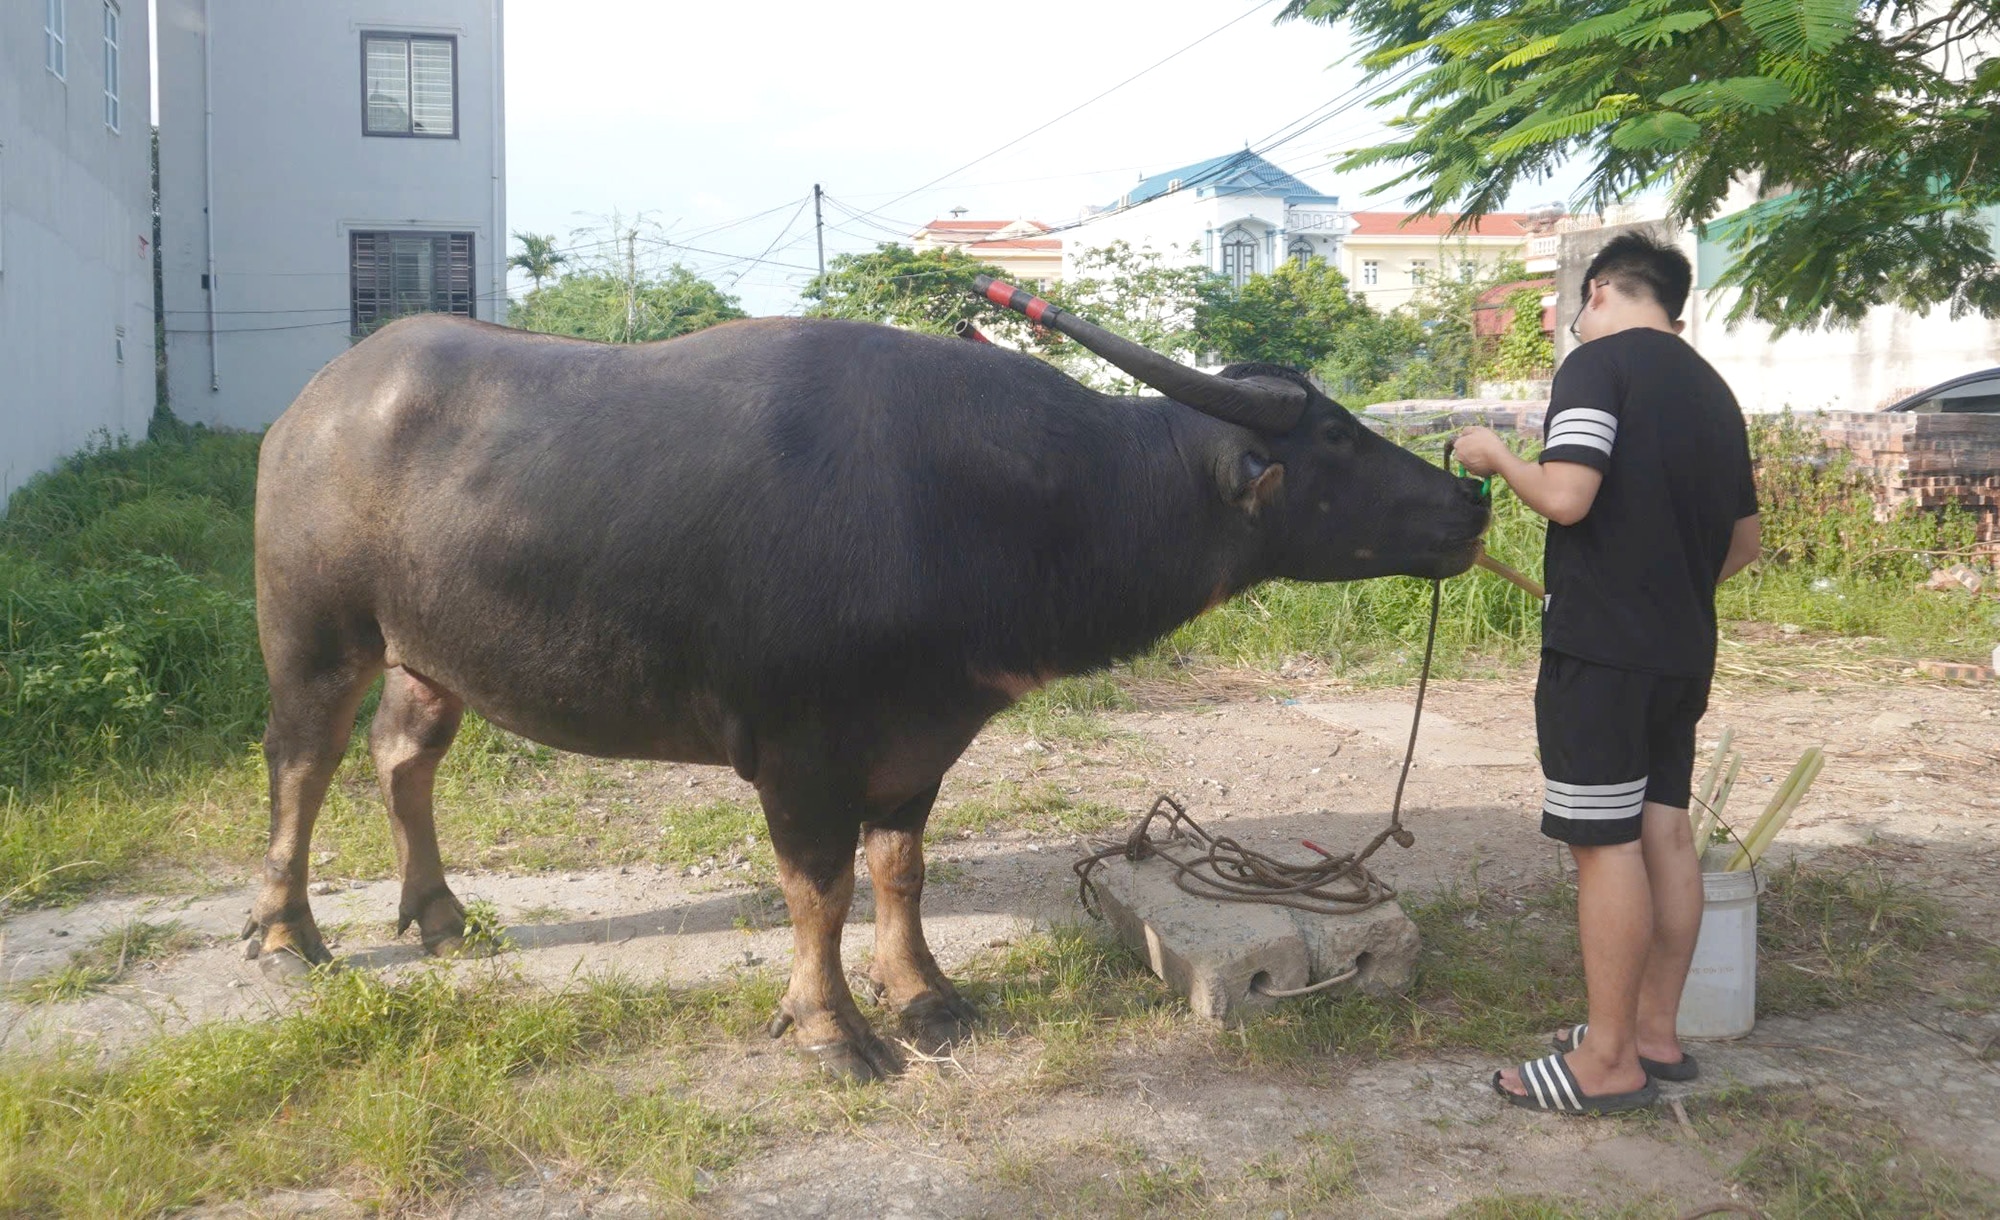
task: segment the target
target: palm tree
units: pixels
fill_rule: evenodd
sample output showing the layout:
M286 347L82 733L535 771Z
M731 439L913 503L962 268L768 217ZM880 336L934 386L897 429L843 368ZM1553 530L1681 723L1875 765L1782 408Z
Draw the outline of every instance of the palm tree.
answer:
M568 254L555 249L555 236L514 232L513 237L522 244L523 250L509 259L508 267L521 269L531 276L538 291L544 279L555 275L559 266L569 261Z

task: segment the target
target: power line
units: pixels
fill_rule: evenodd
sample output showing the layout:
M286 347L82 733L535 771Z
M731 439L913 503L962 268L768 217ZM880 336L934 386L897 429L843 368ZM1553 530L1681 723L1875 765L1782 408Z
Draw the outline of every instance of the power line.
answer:
M801 200L798 208L788 220L785 225L758 256L750 261L750 267L744 268L745 272L763 262L772 252L803 213L807 202L816 200L819 193L816 188L812 200ZM734 278L739 282L743 273L739 272Z
M1269 7L1276 0L1259 0L1252 7L1179 49L1036 127L916 188L903 192L878 210L885 210L917 193L924 191L1024 141L1152 72L1237 24L1262 9Z

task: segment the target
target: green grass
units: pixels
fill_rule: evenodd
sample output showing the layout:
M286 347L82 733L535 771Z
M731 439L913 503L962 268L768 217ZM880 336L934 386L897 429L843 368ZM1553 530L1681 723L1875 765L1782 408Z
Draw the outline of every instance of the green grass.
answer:
M122 980L132 968L147 962L163 960L202 944L204 939L175 921L157 923L135 920L100 935L84 947L73 952L61 968L23 983L14 990L17 996L31 1002L63 1002L77 999Z
M1957 1169L1913 1141L1894 1122L1805 1092L1739 1090L1690 1100L1687 1108L1706 1140L1749 1145L1729 1176L1753 1195L1762 1215L1772 1220L1875 1220L1880 1217L1922 1217L1928 1220L1972 1220L2000 1214L2000 1191L1991 1180Z
M1100 712L1130 710L1135 704L1110 674L1102 673L1060 680L1028 696L1000 716L999 723L1040 741L1090 745L1109 740L1114 734L1101 718Z
M1245 1061L1258 1067L1312 1062L1329 1052L1367 1057L1402 1056L1457 1049L1507 1056L1533 1051L1549 1031L1578 1019L1586 1002L1570 888L1551 887L1508 894L1480 888L1475 884L1404 906L1418 925L1424 946L1411 992L1406 997L1308 997L1288 1004L1236 1035L1235 1051ZM1972 952L1944 937L1945 923L1936 903L1868 866L1851 868L1829 863L1811 867L1794 865L1772 873L1760 907L1759 1016L1803 1015L1832 1008L1887 1001L1914 985L1952 973L1954 956Z
M760 1034L784 982L769 972L744 972L723 984L686 989L604 976L547 991L493 966L422 970L396 981L357 971L315 975L302 1008L269 1022L216 1024L150 1041L107 1066L83 1057L10 1062L0 1076L0 1215L134 1216L324 1183L379 1207L440 1210L475 1184L554 1181L575 1189L640 1188L660 1207L693 1206L705 1181L776 1142L895 1123L896 1138L951 1135L975 1147L993 1136L981 1123L1055 1093L1096 1085L1115 1052L1146 1053L1208 1036L1138 957L1095 927L1053 928L981 957L965 971L964 990L989 1016L972 1053L990 1048L1015 1066L968 1077L917 1072L891 1088L830 1088L802 1066L750 1065L769 1080L752 1098L698 1086ZM1582 998L1563 891L1513 895L1470 887L1415 908L1429 952L1408 1000L1299 1001L1259 1024L1209 1041L1223 1064L1325 1070L1329 1054L1384 1057L1450 1048L1519 1049L1574 1013ZM982 1164L995 1186L1054 1214L1133 1215L1222 1212L1247 1204L1292 1215L1337 1214L1364 1181L1358 1146L1318 1132L1229 1173L1177 1153L1159 1156L1120 1136L1072 1148L1000 1150ZM1742 1150L1741 1180L1778 1216L1977 1215L1975 1185L1930 1162L1875 1154L1894 1144L1879 1123L1832 1131L1834 1114L1757 1116L1737 1097L1702 1119ZM1886 941L1873 960L1921 979L1908 899L1871 879L1794 870L1774 876L1774 890L1803 927ZM1578 1213L1569 1200L1494 1198L1468 1205L1467 1216L1652 1215L1645 1207Z
M1076 799L1048 784L1025 788L1014 781L1001 781L980 795L936 808L929 825L933 833L944 835L966 832L981 833L1014 829L1028 829L1049 833L1097 834L1126 824L1133 820L1127 811L1102 802Z
M266 1024L221 1023L155 1041L108 1069L71 1061L20 1064L0 1078L0 1215L136 1216L338 1178L347 1192L392 1208L444 1198L475 1179L638 1183L664 1204L694 1197L698 1171L720 1172L751 1148L757 1127L687 1097L684 1078L620 1079L607 1069L621 1055L670 1049L685 1054L718 1035L746 1038L767 1014L777 992L769 979L689 992L594 979L555 993L524 988L494 974L461 988L437 971L392 984L358 972L318 976L302 1010Z
M1871 862L1850 869L1824 864L1809 868L1793 863L1771 873L1767 891L1759 900L1758 1012L1760 1016L1797 1014L1893 999L1921 980L1931 960L1971 950L1969 945L1955 945L1946 936L1947 922L1940 904L1910 886L1895 882Z

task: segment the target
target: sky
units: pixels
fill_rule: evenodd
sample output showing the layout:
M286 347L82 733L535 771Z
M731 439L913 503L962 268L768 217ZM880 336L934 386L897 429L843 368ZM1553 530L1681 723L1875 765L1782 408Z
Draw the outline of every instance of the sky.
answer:
M823 185L826 257L897 239L957 206L977 217L1072 221L1085 204L1109 202L1140 177L1258 143L1341 96L1361 81L1343 31L1294 22L1274 26L1279 0L1067 0L1059 4L1000 6L905 0L737 3L642 0L514 0L506 6L507 210L511 230L551 234L583 256L607 254L611 214L641 222L640 259L681 262L725 286L754 314L791 312L816 260L810 190ZM1381 114L1357 105L1269 154L1272 160L1351 206L1399 207L1397 196L1362 198L1378 180L1333 174L1330 156L1381 134ZM1175 58L1003 150L1003 146L1179 51ZM1561 198L1564 182L1533 187L1517 206Z

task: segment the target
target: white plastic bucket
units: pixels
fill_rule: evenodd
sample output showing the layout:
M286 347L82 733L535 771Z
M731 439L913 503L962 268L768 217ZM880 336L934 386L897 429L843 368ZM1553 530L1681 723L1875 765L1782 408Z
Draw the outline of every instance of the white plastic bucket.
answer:
M1722 872L1737 849L1732 845L1712 848L1703 860L1704 911L1695 950L1677 1016L1677 1035L1695 1039L1729 1039L1747 1036L1754 1027L1756 1002L1757 901L1762 875L1752 870Z

